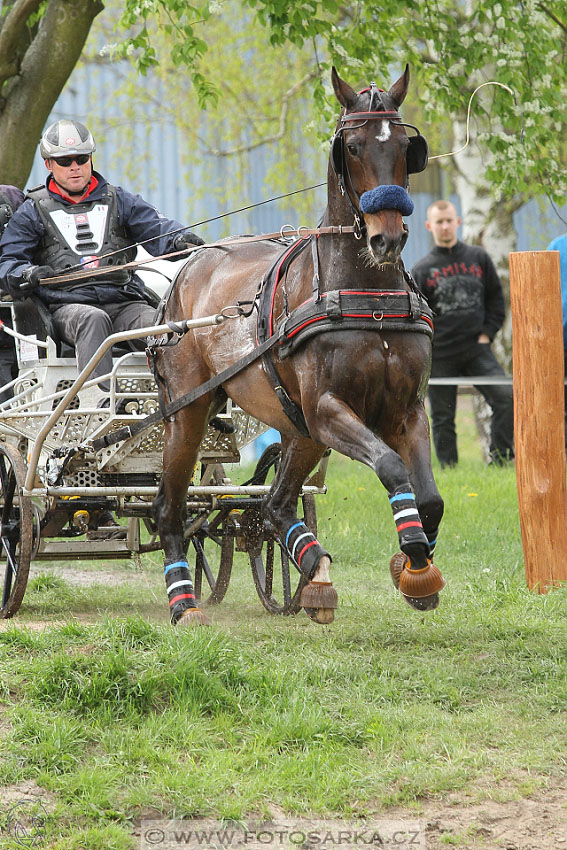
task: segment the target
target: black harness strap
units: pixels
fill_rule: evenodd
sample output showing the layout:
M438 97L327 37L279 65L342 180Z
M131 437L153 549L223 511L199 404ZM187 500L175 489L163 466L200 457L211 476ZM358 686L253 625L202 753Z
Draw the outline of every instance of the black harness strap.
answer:
M431 338L433 334L432 312L423 298L414 292L332 290L322 294L320 300L306 302L291 313L278 327L283 337L278 352L279 359L283 359L292 353L309 338L320 333L337 330L408 331L423 333Z
M309 243L316 243L316 237L312 236L308 239L298 240L291 249L287 248L283 255L280 255L265 275L259 295L257 337L260 344L266 339L272 331L273 297L278 283L286 273L293 260L306 248ZM301 409L290 397L282 383L269 348L263 358L264 369L271 381L274 390L287 417L302 436L309 436L309 431ZM319 291L318 261L314 268L314 277L313 288Z

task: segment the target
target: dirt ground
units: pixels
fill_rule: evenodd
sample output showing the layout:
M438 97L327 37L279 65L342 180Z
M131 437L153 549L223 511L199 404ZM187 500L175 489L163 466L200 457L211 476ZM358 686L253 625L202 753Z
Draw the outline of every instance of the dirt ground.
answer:
M379 830L382 823L395 821L409 826L417 821L421 824L421 834L408 845L404 842L396 850L445 850L449 847L468 848L472 850L561 850L567 846L567 780L561 780L546 790L522 799L516 799L500 802L493 799L485 799L479 802L457 793L442 801L425 801L419 813L402 809L389 810L376 816L374 824ZM26 803L39 802L48 817L55 805L55 796L31 782L24 782L0 790L0 811L24 811ZM324 819L325 829L341 830L346 827L342 821ZM185 828L201 829L212 826L211 821L185 822ZM274 812L274 823L279 825L288 819ZM135 832L140 836L141 830L139 825ZM307 850L308 845L304 844L301 850ZM507 789L495 788L500 793Z
M547 790L522 799L516 799L500 802L494 799L486 799L481 802L473 802L461 794L456 794L441 802L427 801L423 807L427 850L438 850L452 846L482 850L560 850L567 845L567 779L552 784Z

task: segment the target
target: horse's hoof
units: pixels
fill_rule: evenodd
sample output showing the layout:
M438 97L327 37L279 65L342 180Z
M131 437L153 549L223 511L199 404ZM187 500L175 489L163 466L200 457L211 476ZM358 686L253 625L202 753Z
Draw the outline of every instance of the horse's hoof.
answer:
M406 564L399 577L399 590L406 597L417 599L423 599L437 594L445 585L445 581L440 571L431 561L426 566L420 569L409 569Z
M390 573L395 587L401 591L404 599L410 606L419 611L426 611L436 609L439 603L439 591L445 586L445 582L439 569L431 563L423 570L415 571L407 569L409 558L402 552L398 552L390 559Z
M435 593L429 596L420 598L410 597L403 595L403 597L407 604L416 610L421 611L426 611L433 610L438 607L439 601L439 593Z
M305 612L310 619L319 624L331 624L334 620L334 609L330 608L313 608L309 607L304 609Z
M399 581L406 564L410 559L401 551L394 554L391 559L389 567L393 583L397 590L399 588Z
M189 608L181 615L176 624L177 626L190 627L208 625L212 623L205 613L198 608Z
M338 596L336 591L331 582L322 582L310 581L303 589L301 594L300 603L305 610L307 615L314 621L320 624L328 624L334 621L334 611L338 606Z
M310 581L302 590L300 601L301 606L305 608L319 608L336 609L338 606L338 596L336 591L331 582L324 582Z

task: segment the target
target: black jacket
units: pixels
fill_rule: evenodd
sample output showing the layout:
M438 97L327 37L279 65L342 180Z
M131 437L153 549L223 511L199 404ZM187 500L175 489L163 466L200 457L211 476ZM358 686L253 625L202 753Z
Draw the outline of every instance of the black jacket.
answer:
M432 251L414 266L412 273L419 288L425 296L434 313L433 355L435 359L454 356L467 350L477 342L479 336L484 332L492 340L504 321L505 315L505 304L503 290L493 263L484 249L458 241L455 246L448 248L435 246Z

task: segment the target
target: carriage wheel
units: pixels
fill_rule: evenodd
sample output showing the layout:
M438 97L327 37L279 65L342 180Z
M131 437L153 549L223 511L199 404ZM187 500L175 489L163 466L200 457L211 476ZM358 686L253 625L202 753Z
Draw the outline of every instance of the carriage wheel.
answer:
M210 515L203 525L191 536L190 541L195 551L194 587L196 599L207 604L218 604L223 600L228 588L233 564L235 543L234 527L229 518L229 509L222 507L214 516Z
M301 574L290 560L273 527L265 518L261 507L248 509L242 517L247 536L248 550L254 583L262 604L270 613L288 615L297 613L301 609L300 599L303 588L307 583L307 578ZM258 461L253 479L255 484L265 483L272 471L276 470L281 452L281 443L272 443L264 452ZM315 500L312 495L301 496L303 511L303 521L315 535L317 530Z
M22 456L16 448L8 444L0 444L0 556L4 564L3 573L3 587L0 605L0 618L11 618L19 609L26 589L33 545L33 513L31 499L23 494L26 469Z

